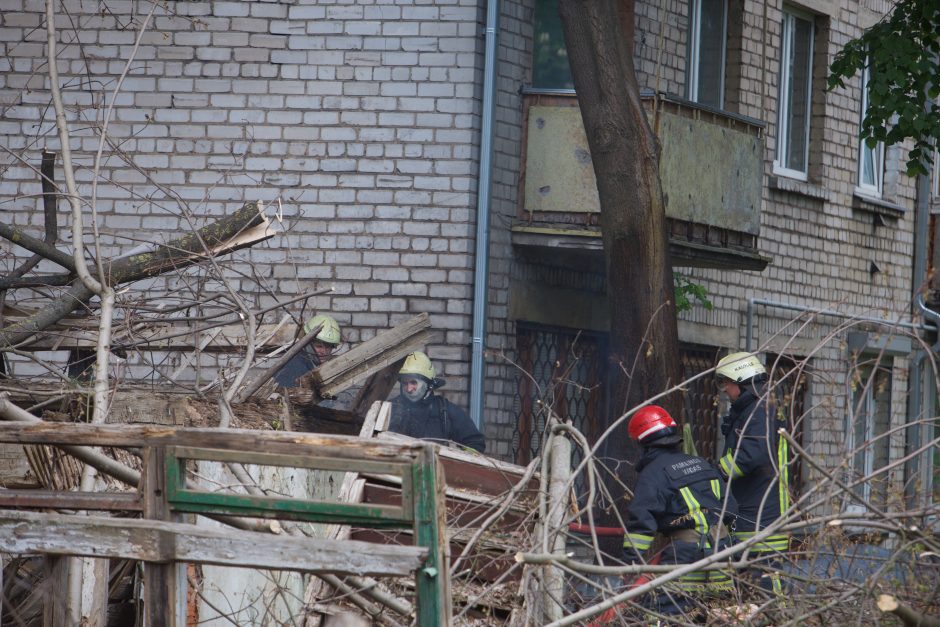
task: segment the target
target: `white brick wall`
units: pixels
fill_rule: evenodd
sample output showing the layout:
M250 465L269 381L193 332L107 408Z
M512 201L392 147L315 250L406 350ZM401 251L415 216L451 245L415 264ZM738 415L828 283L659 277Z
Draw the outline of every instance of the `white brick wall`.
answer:
M112 138L151 181L110 153L104 165L97 206L107 242L126 250L141 241L173 237L191 219L198 225L254 199L282 203L285 234L222 263L242 297L259 307L317 287L334 286L335 292L311 298L308 308L334 313L353 343L425 310L444 339L430 350L448 379L447 396L465 405L468 386L479 141L484 4L481 0L426 4L242 2L179 2L172 17L158 11L116 102L110 129ZM760 298L881 318L906 312L911 296L912 210L876 230L870 213L851 209L857 154L858 81L846 89L815 96L810 184L827 199L764 187L759 248L774 261L763 273L690 269L687 273L707 288L716 309L685 314L697 342L717 328L743 339L747 300ZM519 87L531 79L533 0L502 1L494 158L486 416L492 451L507 456L513 428L513 370L499 355L513 356L515 321L509 319L509 278L515 264L508 226L516 218L524 119ZM42 147L56 149L47 81L41 70L44 41L42 7L34 2L6 0L0 22L0 139L35 167ZM129 1L108 4L115 15L100 15L91 7L74 8L85 55L74 45L62 45L60 63L83 193L89 192L89 167L97 142L93 127L133 45L133 33L117 31L117 23L138 22L151 5ZM741 64L729 75L728 108L766 123L765 171L769 178L775 149L780 3L736 0L731 9L741 13L740 39L734 47ZM642 86L685 95L686 1L636 4L636 54ZM818 453L841 455L846 363L841 331L813 354L812 402L819 404L806 428L807 440ZM41 233L37 174L8 152L0 154L0 193L6 220ZM838 14L820 22L816 69L820 73L839 46L859 32L856 2L840 0ZM758 307L755 328L758 343L785 324L791 313ZM206 273L200 269L187 280L155 280L154 295L170 289L190 298ZM898 176L891 199L911 210L913 198L911 180ZM823 339L840 321L823 317L810 335ZM906 363L898 360L894 382L899 393L906 389ZM58 22L64 43L74 40L64 15ZM867 271L872 260L883 270L874 280ZM872 0L865 6L884 12L887 2ZM897 402L895 422L903 420L903 407ZM6 253L3 268L16 265Z

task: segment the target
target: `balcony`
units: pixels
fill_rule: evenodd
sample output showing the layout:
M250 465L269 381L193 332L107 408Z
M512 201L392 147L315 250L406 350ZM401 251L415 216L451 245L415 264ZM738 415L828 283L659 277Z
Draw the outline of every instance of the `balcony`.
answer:
M761 270L770 262L757 251L764 167L763 122L719 111L675 98L661 96L658 100L650 93L644 95L648 116L662 146L660 169L670 233L670 249L674 266ZM596 182L576 97L571 93L530 93L525 93L526 130L521 209L518 222L513 227L513 245L523 254L551 258L555 264L598 267L602 247L598 224L599 205Z

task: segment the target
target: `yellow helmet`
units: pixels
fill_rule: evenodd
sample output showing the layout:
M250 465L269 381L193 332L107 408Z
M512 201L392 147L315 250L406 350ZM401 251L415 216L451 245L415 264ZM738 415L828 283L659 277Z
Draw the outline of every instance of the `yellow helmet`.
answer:
M304 326L304 334L308 333L317 326L322 324L321 328L315 339L317 339L325 343L336 345L341 344L341 331L339 326L335 319L327 315L320 314L315 316L306 322Z
M716 369L716 376L722 378L727 379L735 383L740 383L748 380L756 376L766 374L766 370L759 360L754 354L746 352L737 352L728 355L719 360Z
M436 373L433 364L424 352L417 351L408 355L399 371L399 375L405 375L409 374L422 376L430 382L434 381Z

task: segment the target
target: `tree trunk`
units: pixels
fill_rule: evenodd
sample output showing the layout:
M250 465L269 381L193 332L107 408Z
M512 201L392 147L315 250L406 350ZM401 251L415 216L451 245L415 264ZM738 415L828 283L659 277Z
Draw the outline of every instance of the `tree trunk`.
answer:
M597 180L611 326L610 341L614 374L610 421L618 419L623 413L678 382L679 370L676 313L664 202L659 175L659 147L642 106L633 58L633 32L634 8L632 0L558 0L569 60ZM615 430L605 451L608 457L636 459L636 447L627 439L625 426ZM656 402L677 416L682 399L676 394Z

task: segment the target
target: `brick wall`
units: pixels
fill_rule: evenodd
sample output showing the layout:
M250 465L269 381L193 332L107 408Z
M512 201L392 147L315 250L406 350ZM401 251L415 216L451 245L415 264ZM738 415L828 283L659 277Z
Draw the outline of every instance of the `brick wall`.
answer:
M169 291L183 300L221 291L220 277L229 279L249 307L266 307L305 291L332 286L331 293L311 298L304 314L297 305L288 309L300 318L313 310L333 313L353 343L426 310L442 340L429 350L447 377L449 394L458 402L466 403L473 275L472 271L479 144L483 4L474 1L423 3L180 2L154 13L114 103L107 134L120 151L106 147L95 204L108 253L125 250L143 241L163 241L258 198L279 209L281 236L220 261L220 271L198 270L152 282L148 296L159 297ZM57 149L48 81L43 71L45 34L42 4L11 0L0 17L0 136L17 154L0 156L0 182L7 220L41 235L37 166L41 148ZM150 4L118 1L104 14L91 5L56 19L61 32L60 69L81 193L87 197L98 126ZM505 17L512 26L501 53L500 112L510 123L497 126L497 160L517 156L518 106L515 100L525 43L515 35L522 27L508 2ZM518 168L518 157L495 180L495 211L504 212L515 203L512 169ZM497 277L508 272L496 263L491 293L498 308L504 285ZM492 324L496 346L505 344L505 322ZM138 377L150 370L145 358L132 358ZM506 238L492 246L507 264ZM17 264L7 253L2 260L8 270ZM39 304L34 295L24 294L22 302ZM69 218L60 216L63 238Z
M909 321L912 293L914 182L903 174L899 148L888 152L884 199L904 208L874 227L875 208L865 202L857 209L858 128L861 97L858 76L844 90L824 91L827 64L844 44L861 33L856 3L843 1L832 16L816 15L816 26L809 182L764 185L759 244L760 253L773 259L763 272L683 269L705 287L716 306L714 311L697 310L682 316L699 335L736 318L735 328L741 332L738 347L744 347L747 303L750 298L773 300L800 308L837 311L845 315ZM845 415L850 360L844 344L847 331L873 327L860 321L850 322L844 317L817 316L811 324L793 323L800 311L757 306L753 322L755 347L769 345L777 349L793 334L788 352L810 360L810 415L805 424L804 442L833 467L846 457ZM742 11L732 19L730 55L741 63L728 74L728 109L766 123L765 183L771 181L776 144L781 3L745 2L731 4ZM892 386L892 427L905 423L908 359L895 358ZM901 455L903 436L894 436L891 445L893 458ZM879 2L873 9L883 12L890 8ZM882 271L871 275L871 262ZM652 85L653 75L646 76L646 85Z
M335 314L352 343L426 310L443 340L429 349L448 379L447 396L466 406L469 371L481 95L484 3L475 1L423 4L235 2L173 3L173 16L158 10L116 100L109 132L121 152L108 148L96 202L106 245L124 251L142 241L164 240L257 198L279 208L282 236L221 261L219 271L202 269L152 282L149 294L191 299L221 291L220 277L230 279L249 306L262 307L306 291L331 285L333 292L312 298L303 314L297 305L287 309L299 317L313 310ZM837 49L888 6L883 0L858 4L841 0L835 15L817 17L810 181L764 186L759 247L773 261L764 272L685 270L707 289L716 309L683 314L684 340L708 344L708 337L734 337L743 347L748 299L759 298L871 317L905 317L911 293L913 183L903 175L888 177L885 198L906 209L875 228L872 207L855 208L859 80L838 91L822 92L823 70ZM506 456L512 429L513 370L500 355L513 356L515 327L509 313L509 281L517 263L507 227L517 214L523 118L519 87L531 79L533 0L502 1L495 129L486 402L487 431L495 453ZM9 221L41 234L36 166L41 147L56 148L43 63L42 6L31 1L8 0L0 19L0 136L22 158L0 153L0 189ZM63 44L60 59L81 189L87 195L97 135L94 131L135 40L133 30L120 31L118 25L140 25L150 5L118 1L105 16L88 7L73 16L85 48ZM781 2L732 1L726 108L766 122L765 180L770 182L776 142ZM847 361L839 318L825 317L806 327L793 354L811 359L813 371L807 441L816 452L838 459L843 453ZM684 96L688 26L686 1L636 4L636 53L641 85ZM757 344L767 341L797 314L792 310L757 308L753 322ZM131 355L133 374L176 369L178 359ZM899 394L907 388L906 361L897 359L894 383ZM59 22L64 42L75 41L64 16ZM903 421L903 407L896 401L894 423ZM889 159L889 172L898 169L898 154ZM42 302L27 293L23 304ZM205 357L210 376L217 363ZM5 254L5 269L17 265Z

